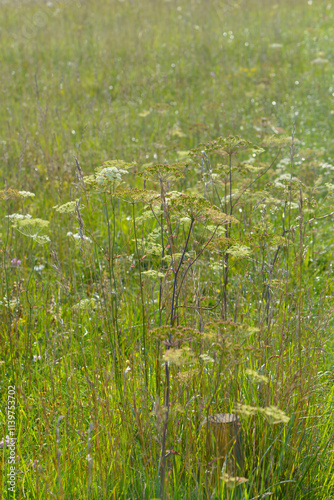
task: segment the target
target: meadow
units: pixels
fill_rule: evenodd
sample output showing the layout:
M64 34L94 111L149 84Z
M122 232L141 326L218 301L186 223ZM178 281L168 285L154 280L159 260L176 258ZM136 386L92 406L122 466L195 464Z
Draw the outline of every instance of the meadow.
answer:
M253 500L257 499L322 500L334 498L333 332L334 102L334 4L327 0L123 0L0 1L0 179L0 288L0 462L1 466L0 499ZM215 417L224 414L235 421L237 429L225 448L215 431Z

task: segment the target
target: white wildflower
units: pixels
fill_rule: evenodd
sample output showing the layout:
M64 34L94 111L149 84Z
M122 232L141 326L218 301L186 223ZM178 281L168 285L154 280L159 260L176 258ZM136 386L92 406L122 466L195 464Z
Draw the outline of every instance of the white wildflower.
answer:
M24 198L34 198L35 196L35 194L31 192L27 191L18 191L19 194Z
M46 267L45 266L41 264L39 265L34 266L34 271L39 272L44 271L42 270Z
M107 168L103 168L98 174L97 173L96 180L99 185L104 184L109 181L109 182L112 181L116 180L121 181L122 179L121 174L127 173L127 171L122 169L118 169L117 167L105 167Z
M32 217L31 215L27 214L21 214L15 213L10 215L4 216L9 219L14 220L31 219Z
M95 168L95 173L96 174L84 177L84 182L89 185L90 184L94 186L99 188L108 186L112 183L118 183L122 182L122 174L127 174L127 169L133 166L135 164L128 164L121 160L112 160L104 163L102 167Z
M86 241L88 243L93 243L93 241L88 237L84 235L81 236L79 233L73 234L72 232L68 232L67 235L67 237L72 237L76 242L80 242L82 240Z

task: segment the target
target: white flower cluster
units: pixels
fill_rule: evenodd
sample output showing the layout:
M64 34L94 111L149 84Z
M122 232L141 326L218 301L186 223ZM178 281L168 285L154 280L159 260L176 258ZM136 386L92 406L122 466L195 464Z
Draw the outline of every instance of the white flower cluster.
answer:
M27 214L21 214L15 213L10 215L4 216L12 220L16 220L31 219L32 217L31 215Z
M114 181L114 180L121 181L122 179L121 174L124 174L128 172L124 169L120 169L115 166L109 166L111 167L106 167L101 170L96 176L96 181L99 185L103 185L107 182Z
M93 243L93 241L88 237L84 235L81 236L79 233L73 234L72 232L68 232L67 235L67 237L71 237L74 238L75 241L78 242L82 240L83 240L89 243Z
M35 194L31 192L27 191L18 191L19 194L24 198L34 198L35 196Z
M320 164L320 167L325 171L324 174L327 175L332 171L334 171L334 166L331 164L327 162L324 162Z
M102 166L95 169L95 174L84 177L84 181L86 185L91 185L96 188L101 189L111 186L109 184L122 183L122 175L127 173L127 169L133 166L135 164L128 164L122 160L112 160L104 163Z
M292 177L290 173L284 173L274 180L274 182L276 187L285 188L287 182L290 182L295 179Z

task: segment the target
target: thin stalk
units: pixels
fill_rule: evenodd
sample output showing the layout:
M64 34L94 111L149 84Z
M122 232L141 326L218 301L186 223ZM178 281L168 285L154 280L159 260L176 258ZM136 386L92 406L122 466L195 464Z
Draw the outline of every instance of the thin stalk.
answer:
M162 320L162 308L161 310L162 294L163 291L162 286L163 282L163 278L160 278L159 295L159 326L161 326ZM163 216L161 215L160 227L161 229L161 244L162 248L161 255L161 264L160 268L162 272L162 265L165 252L164 246L163 227Z
M172 298L171 313L171 317L170 322L172 327L174 323L174 312L176 303L177 293L176 295L177 281L178 275L184 260L185 254L187 250L190 237L194 222L194 220L191 220L191 222L184 249L178 266L176 271L175 272L174 276L173 293ZM180 289L179 292L180 294ZM171 333L170 336L171 337Z
M114 198L112 203L113 215L113 236L111 233L110 221L107 202L105 197L105 214L107 223L108 239L108 256L109 254L108 265L109 277L111 292L111 306L112 320L114 336L114 355L115 375L117 383L119 390L121 390L119 379L120 374L119 367L121 359L120 355L119 338L119 334L117 316L117 308L116 287L116 283L114 271L114 256L115 234L115 213Z
M161 374L159 365L160 351L160 342L157 342L156 365L156 392L158 397L160 397L160 388ZM159 327L162 323L162 304L163 282L163 278L160 278L159 291ZM161 244L162 248L161 255L161 264L160 268L162 272L163 266L163 260L165 252L164 245L164 239L163 220L163 216L161 215L160 225L161 231Z
M225 321L227 318L227 290L229 279L229 255L227 250L224 255L223 262L223 298L222 317ZM233 210L232 195L232 156L233 155L229 154L229 192L230 202L229 215L232 215ZM230 238L231 230L231 222L229 222L226 233L227 238ZM227 190L225 181L225 212L226 214L227 207L226 194Z
M142 311L142 337L144 354L145 374L145 384L148 388L148 368L147 361L146 338L146 317L144 301L144 296L142 278L141 264L141 260L139 256L138 243L136 227L136 223L134 203L132 204L133 210L133 224L135 240L136 255L137 257L139 271L140 291Z
M299 230L300 234L299 245L299 276L298 311L297 325L298 345L299 367L300 377L300 381L302 376L302 357L301 334L301 323L303 304L303 297L302 284L304 252L303 227L304 212L303 211L303 199L302 190L300 187L300 201L299 206L300 210L299 219Z

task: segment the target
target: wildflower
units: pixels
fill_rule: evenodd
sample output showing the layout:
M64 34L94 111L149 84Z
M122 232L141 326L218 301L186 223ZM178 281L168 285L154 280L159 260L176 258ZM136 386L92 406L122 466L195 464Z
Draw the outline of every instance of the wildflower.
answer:
M138 114L138 116L143 117L144 117L148 116L151 112L151 110L146 110L142 111L142 112Z
M215 78L216 76L217 75L213 72L210 72L210 77Z
M155 278L164 278L165 276L165 274L158 271L156 271L152 269L153 270L144 271L143 270L142 275L144 275Z
M35 197L35 194L31 192L27 191L18 191L19 195L20 195L24 198L31 198Z
M37 356L35 353L33 356L33 362L37 362L37 361L42 359L40 355Z
M170 135L177 137L183 138L181 137L186 137L186 135L181 129L179 126L176 125L170 129L169 130Z
M214 359L208 355L206 354L202 354L198 357L200 357L204 363L214 363Z
M232 488L239 485L244 483L248 481L249 480L243 477L233 477L231 476L226 473L225 472L222 476L222 480L225 482L228 487Z
M13 227L19 231L23 235L30 237L40 244L44 244L45 243L50 242L50 238L46 235L41 234L49 225L49 221L43 220L38 218L24 217L25 218L17 217L11 217L15 220L13 222Z
M77 310L85 310L94 309L94 308L96 305L96 301L94 298L91 298L87 299L83 299L78 303L73 306L72 309Z
M84 177L84 183L94 185L97 187L107 187L111 183L118 182L122 182L122 175L127 173L127 169L133 166L133 164L128 164L121 160L112 160L104 163L102 167L95 168L95 173L96 174Z
M19 303L19 301L17 298L9 299L8 297L4 297L2 302L1 300L0 303L0 304L5 306L13 311L15 310Z
M311 64L322 65L328 64L329 60L324 58L318 57L320 58L317 58L311 61Z
M79 200L74 200L76 201L71 201L66 203L62 205L57 205L53 207L57 212L62 213L74 213L76 210L77 205Z
M269 45L269 47L275 49L279 49L283 47L283 45L279 43L273 43Z
M27 214L23 214L13 213L15 214L7 215L6 214L5 218L10 218L8 219L14 220L31 219L32 218L31 215Z
M41 272L44 268L45 266L41 264L39 265L34 266L34 270L38 272Z
M73 237L76 242L80 242L82 240L86 241L88 243L93 243L93 241L88 237L84 235L80 235L79 233L73 234L72 232L68 232L67 235L67 237Z
M189 347L182 347L184 348L176 349L170 349L165 352L163 356L163 360L166 362L172 363L176 365L176 366L180 366L187 362L191 361L193 357L193 353Z
M18 258L14 258L11 260L11 264L13 267L17 267L17 266L21 265L21 260L17 259Z
M190 369L190 370L183 372L178 373L177 376L178 379L183 382L187 382L192 380L198 373L198 370L194 369Z
M35 469L38 464L39 464L39 460L37 459L34 460L34 462L31 458L29 464L29 466L30 468Z
M247 257L251 254L252 250L248 247L244 245L232 245L227 251L229 254L236 258L243 258Z
M0 441L0 448L9 447L10 443L10 439L8 435Z
M251 380L256 383L262 383L260 382L268 383L269 381L269 379L265 376L261 375L255 371L247 368L246 373Z

